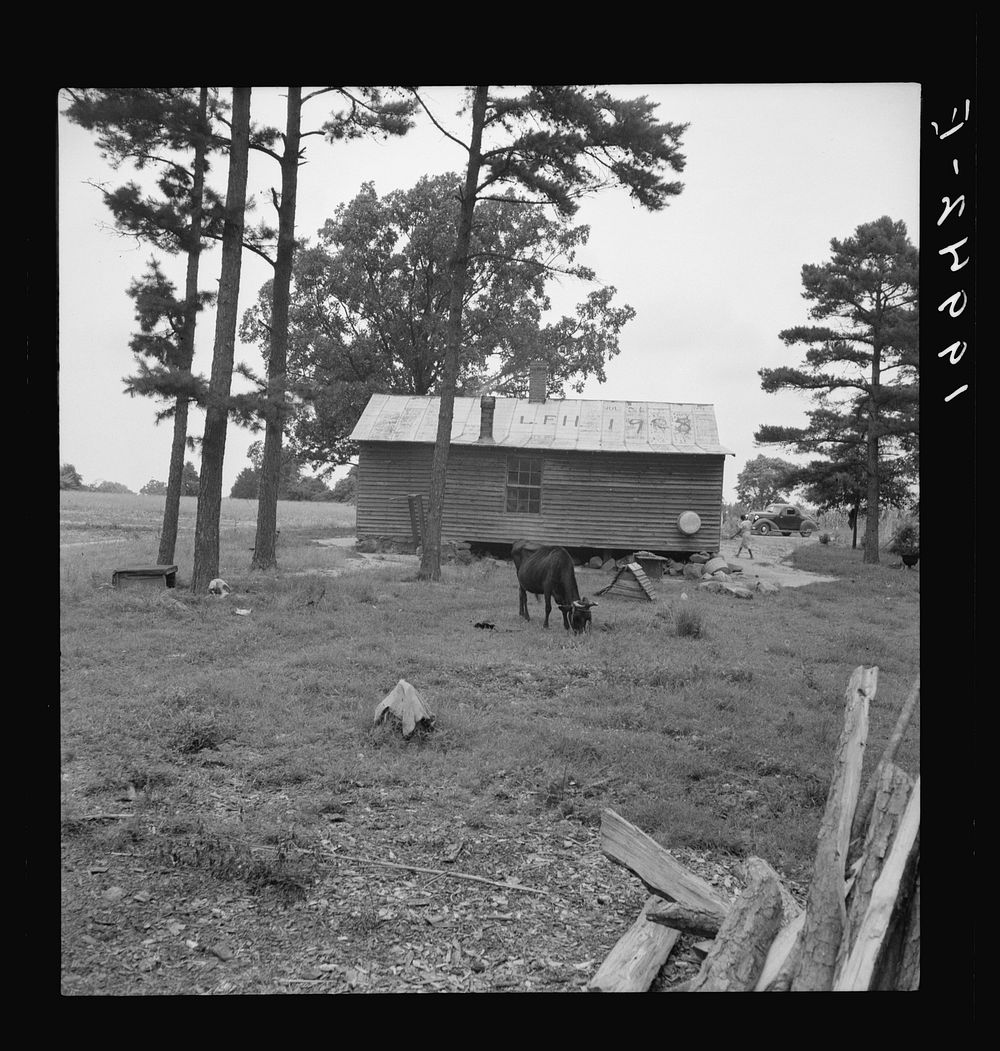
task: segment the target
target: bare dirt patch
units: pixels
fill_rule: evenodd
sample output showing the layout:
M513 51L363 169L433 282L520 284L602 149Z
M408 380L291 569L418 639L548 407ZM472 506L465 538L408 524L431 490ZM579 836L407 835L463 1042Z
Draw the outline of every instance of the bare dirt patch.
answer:
M155 797L130 801L80 796L82 770L64 773L63 791L76 800L77 825L63 830L63 994L176 994L452 991L581 991L642 909L647 894L637 879L601 854L598 829L540 812L536 791L503 777L492 788L493 804L456 823L445 814L452 785L440 785L440 798L405 787L344 780L335 795L309 801L307 791L283 794L288 823L311 824L311 849L297 846L295 837L241 848L211 832L212 822L255 809L264 798L239 777L240 751L226 748L211 761L230 775L207 795L212 807L177 805L161 812ZM742 888L738 862L678 848L677 858L731 899ZM693 936L680 940L654 988L662 989L695 973L700 961ZM590 792L585 785L567 785L569 794ZM82 820L87 813L106 813L105 820Z
M796 569L785 561L800 544L815 543L814 539L791 537L758 537L754 539L755 557L751 560L746 554L736 559L737 541L723 541L721 553L733 565L740 567L739 581L752 585L757 580L783 587L799 587L814 583L834 582L837 578ZM337 576L347 572L393 565L418 566L419 556L393 553L366 553L352 560L337 561L334 565L319 571L326 575ZM352 550L357 541L356 537L346 536L316 540L318 544L358 555ZM603 581L608 573L580 567L576 570L582 581L588 578ZM681 583L680 579L665 578L664 584ZM602 585L588 585L591 591Z
M738 541L723 541L721 553L733 565L739 566L742 570L739 578L744 582L757 580L783 587L798 587L816 583L833 582L838 578L812 573L794 568L786 560L800 545L818 543L814 538L788 537L753 537L751 544L755 557L751 560L745 553L737 558Z

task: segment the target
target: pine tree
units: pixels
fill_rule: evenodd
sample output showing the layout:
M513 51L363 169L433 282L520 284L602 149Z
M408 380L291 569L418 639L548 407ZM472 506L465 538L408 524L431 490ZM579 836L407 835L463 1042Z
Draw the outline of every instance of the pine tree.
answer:
M194 592L207 591L210 581L219 574L219 533L222 492L222 478L238 315L238 301L245 220L249 141L251 87L233 87L233 98L229 168L212 368L207 401L195 535L194 561L191 587Z
M210 125L211 94L206 86L195 91L183 88L67 89L72 101L66 112L70 120L98 134L97 145L115 169L128 160L140 171L153 164L162 170L157 183L160 197L145 197L134 181L112 191L101 188L119 230L140 237L169 254L186 254L185 298L164 305L158 316L140 305L141 286L134 283L129 293L136 301L143 336L150 337L160 321L165 321L171 329L168 345L138 338L133 341L133 351L154 361L152 366L140 357L138 373L125 378L126 393L147 395L174 402L171 410L157 414L157 420L172 417L174 426L158 563L172 564L176 543L189 405L196 396L199 381L191 374L197 314L213 297L198 290L199 263L205 235L210 235L219 201L206 186L210 150L216 145ZM148 300L165 289L162 275L152 273Z
M623 186L640 205L653 211L664 207L668 197L681 192L681 184L663 180L664 170L683 171L685 160L678 147L686 125L657 124L652 116L655 106L644 97L621 101L603 90L573 86L532 86L524 95L512 96L483 85L468 89L471 118L469 142L462 142L442 128L415 90L417 99L441 132L467 150L468 161L459 199L455 245L449 263L451 283L446 350L440 388L438 427L432 462L428 516L419 574L422 579L440 580L440 547L449 447L462 342L463 306L476 204L491 187L514 186L524 194L522 203L553 205L562 216L576 213L579 198L609 185Z
M286 403L289 311L295 247L295 221L298 169L301 162L301 138L318 132L301 132L302 104L315 96L336 92L349 103L348 111L334 114L322 130L332 140L354 138L372 131L388 134L403 134L410 126L409 114L414 106L412 102L384 102L378 89L321 88L302 98L302 87L288 87L286 129L281 136L275 129L264 129L253 134L251 147L266 153L279 163L281 174L281 193L272 190L272 198L278 214L277 243L273 259L261 252L274 268L270 299L270 329L268 342L266 391L262 406L265 434L259 480L257 527L252 567L265 570L276 564L277 506L282 469L282 441L288 407ZM283 143L282 153L276 153L272 147L280 136ZM263 228L256 232L258 240L273 232Z
M859 515L867 510L867 439L868 425L864 410L864 397L858 395L843 413L824 407L807 413L809 424L804 428L762 426L755 435L757 441L780 444L794 448L799 453L819 453L827 459L809 461L807 465L790 465L784 477L787 486L803 488L805 498L815 505L819 511L845 510L852 533L852 548L856 548ZM915 453L899 451L907 444L904 435L890 441L888 427L879 445L879 498L881 507L891 506L901 508L911 500L909 485L916 477Z
M782 331L778 337L788 346L804 344L807 348L802 368L781 367L759 371L765 392L792 389L813 391L820 410L812 423L821 439L829 424L838 419L859 418L864 431L864 474L866 521L864 563L879 563L880 482L885 473L882 451L895 445L910 463L915 463L918 429L917 387L918 315L918 250L909 242L905 223L884 217L857 227L854 236L841 241L831 239L832 259L823 265L805 264L802 269L803 296L815 304L809 311L811 318L833 322L825 326L799 326ZM755 440L808 447L808 431L764 425L755 434Z

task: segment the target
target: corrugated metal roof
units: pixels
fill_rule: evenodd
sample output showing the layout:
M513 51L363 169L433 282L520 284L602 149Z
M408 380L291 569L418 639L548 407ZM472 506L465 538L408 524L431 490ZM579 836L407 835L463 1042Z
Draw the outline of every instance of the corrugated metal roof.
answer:
M714 407L708 404L602 400L564 399L542 402L496 397L492 445L524 449L651 453L734 454L719 443ZM438 397L376 394L371 398L350 437L356 441L433 443L436 438L439 403ZM473 445L480 443L481 398L455 397L451 443Z

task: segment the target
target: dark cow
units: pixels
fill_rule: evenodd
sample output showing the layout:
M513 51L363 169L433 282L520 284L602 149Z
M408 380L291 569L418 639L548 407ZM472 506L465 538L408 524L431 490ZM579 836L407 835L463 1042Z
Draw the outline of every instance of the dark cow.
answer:
M542 546L528 541L518 541L513 545L511 554L516 569L519 586L519 613L522 618L530 620L527 607L527 593L545 596L545 625L547 629L553 599L562 613L565 629L572 629L575 634L587 629L591 622L591 609L598 604L581 597L577 586L572 558L564 547Z

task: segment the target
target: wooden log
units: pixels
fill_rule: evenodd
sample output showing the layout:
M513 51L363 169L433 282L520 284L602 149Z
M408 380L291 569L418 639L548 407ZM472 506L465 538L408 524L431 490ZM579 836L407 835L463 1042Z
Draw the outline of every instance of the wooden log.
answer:
M805 913L801 912L785 926L776 935L769 949L755 987L755 991L781 992L789 991L792 979L797 970L801 952L801 934L805 919Z
M911 904L916 888L916 880L919 864L919 856L915 856L903 879L883 947L878 957L870 986L873 991L896 991L900 988L903 957L906 944L907 930Z
M661 899L651 896L630 929L621 937L604 961L594 978L588 983L588 990L602 992L646 992L669 955L680 934L678 930L665 927L649 920L645 913L647 907Z
M728 912L728 903L707 882L688 870L649 836L609 808L602 811L601 850L611 860L624 866L637 875L653 894L697 908L716 912L723 916Z
M755 991L764 991L777 977L782 966L787 960L798 939L804 920L804 912L792 896L783 883L779 883L782 905L782 917L781 926L768 950L762 970L755 987ZM790 982L791 970L789 970L788 981Z
M877 689L878 668L858 666L852 674L847 687L845 701L845 721L839 744L825 811L820 825L814 871L808 896L797 968L791 982L792 991L827 991L833 986L839 949L846 923L845 888L845 866L852 825L860 787L864 748L867 736L869 704Z
M861 856L861 862L851 891L847 899L847 924L845 936L841 943L838 965L842 966L843 960L855 943L858 928L868 908L872 891L890 848L913 786L912 778L892 762L888 762L882 768Z
M920 883L918 863L915 879L914 889L905 918L903 926L903 942L902 957L894 985L895 989L903 991L914 991L919 989L920 979Z
M801 955L801 936L805 919L805 914L782 884L784 912L783 926L776 936L770 948L761 974L755 987L755 991L790 991L792 976L796 973ZM845 898L851 884L850 880L845 886Z
M783 912L779 878L772 868L760 858L751 858L746 862L747 886L733 903L698 974L690 986L690 992L735 992L753 990L764 965L769 948L780 928Z
M715 937L723 921L723 917L718 911L693 908L676 902L666 902L655 895L652 900L654 904L646 910L646 917L651 921L683 932L701 937Z
M892 846L873 889L868 907L858 929L856 940L833 984L835 991L862 991L870 989L878 960L907 871L912 871L919 842L920 808L920 778L918 777L897 830Z
M893 731L868 784L857 806L851 832L851 845L848 858L849 868L861 852L864 837L880 781L882 771L887 764L893 763L900 743L905 733L920 696L920 681L918 677L902 705Z

